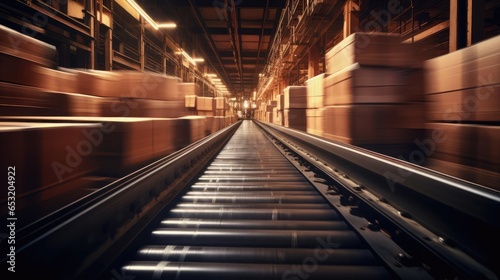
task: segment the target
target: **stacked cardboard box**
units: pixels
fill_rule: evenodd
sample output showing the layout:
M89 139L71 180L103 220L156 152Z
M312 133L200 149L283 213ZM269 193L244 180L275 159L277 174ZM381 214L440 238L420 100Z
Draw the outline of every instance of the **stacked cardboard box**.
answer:
M327 73L335 73L355 63L358 63L363 66L379 66L403 68L420 68L422 61L419 56L415 45L411 44L402 44L399 36L385 33L363 33L359 32L350 35L325 54Z
M494 188L499 188L497 183L500 178L500 168L498 144L500 140L500 126L497 125L500 118L500 56L498 49L500 41L500 35L469 47L424 62L425 76L425 89L427 104L427 126L429 134L440 132L444 134L442 143L435 143L435 150L430 155L431 159L427 161L428 166L452 175Z
M289 86L284 89L284 115L284 125L287 127L301 130L306 131L307 129L306 111L307 107L307 87L303 86Z
M386 34L372 34L356 33L345 39L327 53L327 71L331 74L324 78L324 136L328 138L351 144L366 146L379 145L412 145L415 138L422 135L424 127L424 100L423 96L421 63L413 45L401 43L399 37Z
M0 122L0 152L4 163L15 167L16 178L15 182L16 190L16 196L20 203L15 205L17 209L36 205L47 198L47 192L41 194L34 192L50 189L55 189L59 185L81 176L88 175L96 169L96 151L95 146L83 131L100 130L101 124L83 123L76 124L64 123L55 123L20 121L13 120ZM6 201L7 192L0 194L0 200ZM31 204L29 205L21 204L21 202ZM28 199L21 199L29 195ZM63 192L66 190L56 189Z
M206 118L203 116L187 116L179 118L181 126L177 131L178 136L177 137L177 142L184 146L197 141L205 137L206 135Z
M307 109L306 113L307 123L307 132L315 135L322 136L323 132L323 116L324 96L324 80L327 75L323 73L310 79L306 81L307 91Z
M197 96L196 99L196 108L198 112L198 115L205 116L214 116L215 101L213 97L201 97Z
M227 101L228 100L224 97L214 97L214 115L217 116L226 116L226 111L229 107Z
M102 98L100 101L101 111L101 115L105 117L141 117L164 118L175 118L184 116L188 114L184 101L168 101L128 98Z
M195 83L183 83L181 82L177 84L177 90L180 97L190 95L202 96L202 90L200 86Z
M172 101L184 101L184 95L179 93L178 88L178 79L175 77L167 76L163 74L149 72L120 70L112 72L118 74L117 79L117 87L114 92L117 97L146 99Z

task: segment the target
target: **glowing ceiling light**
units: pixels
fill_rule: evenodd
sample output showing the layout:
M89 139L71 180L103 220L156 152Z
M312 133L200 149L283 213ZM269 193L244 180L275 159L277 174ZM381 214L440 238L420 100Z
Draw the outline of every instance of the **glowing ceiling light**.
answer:
M131 0L127 0L128 3L144 18L154 29L158 30L159 28L158 26L149 16L135 1Z
M158 29L159 28L172 29L177 27L178 26L174 23L164 23L160 24L157 24Z

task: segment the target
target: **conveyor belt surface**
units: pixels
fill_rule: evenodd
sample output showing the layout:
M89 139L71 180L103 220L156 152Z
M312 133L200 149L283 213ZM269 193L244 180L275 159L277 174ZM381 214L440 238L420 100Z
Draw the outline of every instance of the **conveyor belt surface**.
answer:
M277 149L251 121L244 121L228 143L194 184L173 206L162 213L162 220L148 237L139 241L142 245L134 259L122 264L122 274L135 279L337 279L391 279L393 275L372 252L366 243L347 224L340 214L328 205L324 199L306 179Z

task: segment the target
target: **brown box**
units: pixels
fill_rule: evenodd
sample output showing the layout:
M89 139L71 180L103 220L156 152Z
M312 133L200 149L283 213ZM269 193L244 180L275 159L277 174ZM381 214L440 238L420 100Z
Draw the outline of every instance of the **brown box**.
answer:
M394 103L418 101L423 101L422 85L421 76L421 70L417 69L403 69L379 67L361 67L357 64L355 64L325 78L324 82L325 94L324 102L325 106L370 103Z
M178 83L177 85L177 89L179 96L187 96L189 95L202 96L202 91L201 87L194 83Z
M56 106L57 102L53 93L43 91L37 88L26 86L0 82L0 115L7 116L26 115L31 116L56 115L60 115L65 111Z
M284 107L284 103L285 97L283 94L278 94L276 98L277 98L277 109L281 111L285 109Z
M397 120L404 110L404 106L390 105L341 105L337 106L324 107L324 137L345 143L356 145L393 144L399 144L412 143L418 137L421 130L409 128L402 128L399 120Z
M176 135L176 128L178 127L179 119L157 118L159 119L153 119L153 157L157 158L166 156L176 150L176 145L175 141Z
M225 97L214 97L215 105L214 109L217 110L223 110L227 109L227 101Z
M206 118L203 116L186 116L178 119L182 120L182 128L179 128L175 131L183 136L180 137L181 143L185 146L195 142L205 137L206 135Z
M307 87L301 86L289 86L284 89L284 108L287 109L303 109L307 108Z
M385 33L363 33L360 32L352 34L328 51L325 56L327 73L333 74L355 63L358 63L363 66L381 66L392 67L419 68L421 65L421 60L418 54L418 50L414 45L402 43L399 36Z
M88 70L72 70L77 76L78 89L78 93L97 96L104 97L120 97L120 92L118 83L119 75L113 72L106 71Z
M268 111L266 112L265 121L269 123L273 123L273 113Z
M500 84L461 90L426 95L427 103L427 119L430 121L451 121L460 122L465 121L488 122L495 122L500 120Z
M156 100L134 99L102 98L101 103L101 107L102 115L106 117L141 117L164 118L171 118L182 117L188 114L188 110L184 107L185 103L184 101L164 101Z
M24 60L30 61L41 66L51 68L55 68L57 65L57 49L53 46L4 26L0 24L0 65L4 68L3 66L8 65L12 66L14 65L4 63L4 55L16 56Z
M102 100L103 98L95 96L87 95L72 93L57 93L52 93L57 101L55 102L55 106L61 110L61 115L70 116L81 116L83 117L102 116Z
M23 60L23 59L11 56L13 57L2 57L2 65L9 65L9 67L0 67L0 81L10 83L35 87L45 91L69 92L74 93L78 91L76 74L73 73L42 67L31 61Z
M213 97L198 97L200 96L196 97L196 102L197 110L200 111L213 111L214 109L214 102L215 102Z
M96 145L86 137L85 131L100 130L101 124L81 123L76 124L62 123L53 123L7 120L0 123L0 152L2 156L2 168L7 172L7 166L15 166L16 176L15 175L16 196L19 201L29 194L34 194L27 199L27 203L37 204L44 199L44 195L35 192L44 189L52 188L76 178L89 174L96 169ZM7 192L0 194L0 201L6 199ZM18 209L29 205L16 204Z
M168 76L161 74L150 72L133 71L125 70L111 72L118 75L117 80L118 84L115 93L115 97L130 98L151 99L155 100L176 101L184 101L184 94L179 94L178 87L178 81L176 77Z
M323 135L324 117L324 109L307 109L306 111L307 123L307 132L314 135L321 136Z
M287 109L289 110L284 110L284 123L285 127L287 127L304 131L308 130L307 129L307 125L306 110L304 109Z
M307 109L321 108L325 105L322 104L324 103L323 98L324 100L324 80L327 75L325 74L320 74L306 81L307 91Z
M428 94L459 90L484 86L500 84L500 54L497 47L500 43L500 36L497 36L474 45L424 62L425 78L425 92Z
M443 142L434 144L436 153L430 155L434 158L465 165L474 166L479 168L496 172L500 172L500 148L498 144L500 140L500 127L496 126L444 123L429 123L428 126L429 133L433 133L433 131L439 131L443 136Z
M185 98L185 107L188 108L196 108L196 99L197 101L196 95L186 95Z

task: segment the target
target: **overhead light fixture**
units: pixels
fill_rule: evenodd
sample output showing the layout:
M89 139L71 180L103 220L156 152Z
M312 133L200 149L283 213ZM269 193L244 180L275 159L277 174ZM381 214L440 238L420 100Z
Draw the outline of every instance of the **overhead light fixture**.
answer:
M211 73L206 73L205 75L208 77L217 77L217 74Z
M177 25L174 23L167 23L157 24L141 7L133 0L127 0L127 1L143 18L156 30L158 30L160 28L164 28L171 29L176 28Z
M181 49L178 53L177 51L176 54L180 54L186 58L192 65L196 65L196 62L202 62L205 60L202 58L196 58L194 59L189 56L190 55L185 52L185 51Z
M177 27L178 26L174 23L160 23L162 24L157 24L157 26L158 28L173 29Z

